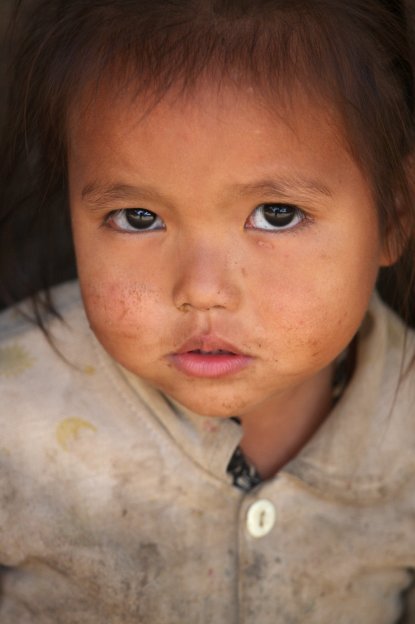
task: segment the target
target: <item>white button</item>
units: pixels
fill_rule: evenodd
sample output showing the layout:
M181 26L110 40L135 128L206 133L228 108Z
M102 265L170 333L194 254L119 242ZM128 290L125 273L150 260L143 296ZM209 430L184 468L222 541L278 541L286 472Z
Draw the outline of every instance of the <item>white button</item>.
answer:
M249 509L247 515L247 529L252 536L256 538L262 537L269 533L273 527L275 522L275 509L272 503L265 498L254 503Z

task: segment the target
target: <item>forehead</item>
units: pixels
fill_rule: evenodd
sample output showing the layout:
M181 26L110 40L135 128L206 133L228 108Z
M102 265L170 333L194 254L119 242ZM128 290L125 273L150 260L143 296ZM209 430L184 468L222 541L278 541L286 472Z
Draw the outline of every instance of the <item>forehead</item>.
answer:
M72 176L81 176L88 184L104 177L144 177L152 183L160 184L160 173L165 186L179 179L191 186L195 184L195 177L200 187L211 180L236 185L256 176L274 175L277 169L280 176L318 181L321 173L338 181L346 169L355 166L349 154L339 118L328 105L302 92L292 93L277 104L259 95L253 87L238 89L230 87L220 89L204 86L185 97L181 93L170 92L155 105L142 96L134 98L129 94L117 97L108 89L85 99L73 109L69 124L69 163Z
M341 137L344 133L342 119L335 106L316 90L309 89L307 85L282 86L269 91L249 81L245 81L235 74L235 85L228 81L210 81L203 78L187 90L179 84L165 91L143 91L140 85L132 82L118 89L118 83L110 78L84 88L69 105L67 130L69 135L81 125L83 133L86 128L90 128L94 131L103 121L108 121L112 126L115 119L122 124L131 123L135 125L152 119L164 117L164 121L171 121L175 115L181 114L195 120L197 112L201 118L204 112L216 123L221 122L221 111L226 114L233 109L243 110L247 113L275 124L284 122L292 127L303 125L310 119L310 123L329 124Z

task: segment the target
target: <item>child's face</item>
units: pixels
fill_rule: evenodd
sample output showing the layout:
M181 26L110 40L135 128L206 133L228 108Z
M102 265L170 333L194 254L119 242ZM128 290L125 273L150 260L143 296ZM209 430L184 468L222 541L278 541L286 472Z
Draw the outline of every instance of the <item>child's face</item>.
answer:
M379 237L376 212L367 181L350 157L335 126L320 107L298 97L290 114L273 115L260 106L253 93L222 92L221 96L204 89L187 102L167 96L146 118L140 120L140 104L102 99L88 114L72 122L70 129L69 174L71 207L80 281L87 313L93 330L108 352L122 365L196 412L227 417L277 402L327 367L355 335L367 307L380 264L388 262ZM212 352L220 349L226 353L204 354L197 350Z

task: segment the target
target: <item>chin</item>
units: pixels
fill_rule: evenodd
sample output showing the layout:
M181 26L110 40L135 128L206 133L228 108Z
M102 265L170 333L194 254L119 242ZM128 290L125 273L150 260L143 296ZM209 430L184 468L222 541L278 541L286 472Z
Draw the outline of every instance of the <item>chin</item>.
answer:
M207 416L226 419L241 413L246 409L246 404L239 400L224 397L222 398L218 397L216 392L214 399L210 396L199 393L197 400L193 395L192 397L179 395L173 392L166 391L167 394L184 407L202 416Z

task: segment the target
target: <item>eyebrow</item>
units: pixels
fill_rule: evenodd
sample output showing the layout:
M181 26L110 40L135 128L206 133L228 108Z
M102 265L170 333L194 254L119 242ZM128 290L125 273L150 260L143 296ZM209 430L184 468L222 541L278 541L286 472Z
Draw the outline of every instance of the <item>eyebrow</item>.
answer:
M141 187L119 183L104 185L94 182L86 185L83 189L81 193L82 200L84 200L93 207L96 206L97 208L109 205L116 201L137 200L137 199L150 200L155 200L166 199L163 195L150 187Z
M292 176L283 178L262 180L251 184L236 185L232 188L242 196L258 193L273 196L277 195L285 197L294 195L297 193L311 195L323 195L329 197L333 196L332 191L324 184L318 180L297 176Z
M275 179L266 179L251 183L232 185L229 190L234 194L243 197L256 194L271 198L277 196L284 198L292 197L298 195L333 197L333 194L329 188L318 180L294 176ZM86 185L82 190L81 197L90 205L92 209L105 207L119 201L127 201L136 200L170 202L166 195L148 186L137 186L119 183L104 185L94 182Z

